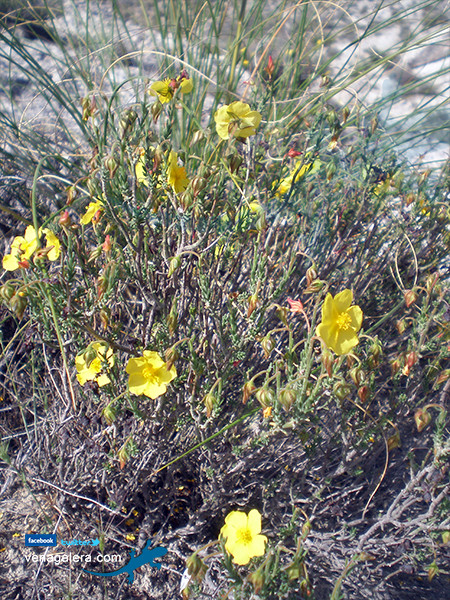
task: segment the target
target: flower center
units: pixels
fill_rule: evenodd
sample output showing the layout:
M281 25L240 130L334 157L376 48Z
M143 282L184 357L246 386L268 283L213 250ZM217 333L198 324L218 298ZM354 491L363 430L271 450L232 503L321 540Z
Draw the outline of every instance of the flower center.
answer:
M145 366L142 371L142 374L145 379L149 380L153 378L154 374L153 368L150 366Z
M342 330L346 330L350 327L351 323L351 318L349 314L347 313L340 313L337 318L336 322L338 329Z
M251 543L252 539L252 535L250 530L246 527L240 529L238 529L236 533L237 540L241 543L243 544L247 544Z

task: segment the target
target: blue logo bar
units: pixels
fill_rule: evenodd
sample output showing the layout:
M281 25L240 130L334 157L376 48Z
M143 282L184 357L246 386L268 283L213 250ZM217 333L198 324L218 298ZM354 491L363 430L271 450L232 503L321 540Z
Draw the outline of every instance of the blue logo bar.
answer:
M25 546L38 546L51 547L57 545L57 538L56 534L25 534Z

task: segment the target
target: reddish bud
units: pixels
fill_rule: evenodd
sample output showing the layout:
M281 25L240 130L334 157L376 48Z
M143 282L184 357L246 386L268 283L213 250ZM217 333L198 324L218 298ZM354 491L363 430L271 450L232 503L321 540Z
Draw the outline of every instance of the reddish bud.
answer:
M369 393L369 387L366 385L362 385L358 390L358 396L362 403L365 403L367 400Z
M416 425L418 432L420 432L429 424L431 420L431 416L429 412L425 409L420 409L420 408L416 410L414 417Z
M404 293L404 297L406 305L408 308L413 304L415 303L417 299L417 295L415 291L411 290L406 290Z
M304 312L304 308L302 302L299 300L294 300L290 298L287 298L287 302L289 303L290 307L290 311L296 313L302 313Z
M112 242L109 234L107 234L105 238L105 240L102 246L103 251L106 253L110 252L110 251L112 247Z

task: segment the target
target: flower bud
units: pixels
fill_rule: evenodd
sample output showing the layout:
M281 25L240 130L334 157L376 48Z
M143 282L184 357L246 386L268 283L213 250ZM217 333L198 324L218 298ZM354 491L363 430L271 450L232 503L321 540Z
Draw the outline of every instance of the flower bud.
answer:
M100 311L100 318L103 328L106 330L109 324L111 312L109 308L102 308Z
M291 387L287 387L280 391L279 401L282 406L286 412L289 412L296 400L297 395L295 391Z
M337 381L333 387L333 391L335 395L336 395L338 399L343 400L350 395L351 390L349 385L343 381Z
M369 393L369 387L366 385L362 385L358 390L358 396L362 403L366 403Z
M398 358L391 362L391 369L392 375L394 375L399 371L401 367L401 363L400 358Z
M416 364L418 360L418 356L416 352L415 351L411 351L406 355L405 364L410 368L411 368Z
M364 371L359 367L358 366L353 368L352 368L349 373L350 376L352 380L355 384L356 386L360 386L365 380L366 379L366 375Z
M72 226L72 221L68 211L66 210L60 214L59 221L59 223L62 227L69 228Z
M261 345L263 349L266 360L270 355L275 346L275 343L273 339L270 335L271 334L267 334L261 341Z
M119 123L122 137L127 133L137 119L137 114L134 110L130 109L125 109L122 113L120 117Z
M329 377L331 378L332 376L334 360L332 353L326 348L322 348L322 354L321 359L324 366Z
M192 144L195 144L201 141L205 138L205 135L203 131L202 130L198 130L193 134L192 139Z
M345 124L347 120L350 113L350 111L348 107L344 107L342 111L342 115L343 123Z
M390 452L394 449L401 446L401 441L400 434L397 430L393 435L388 438L387 443L388 448L389 452Z
M158 101L151 105L151 113L153 118L153 122L156 123L158 120L163 108L162 104Z
M115 421L117 412L113 402L111 402L103 409L102 414L102 415L105 419L108 425L110 425Z
M273 393L269 388L265 387L263 387L258 390L255 395L257 399L263 408L268 408L268 407L273 405Z
M108 233L105 237L105 240L102 245L102 249L105 254L108 254L111 250L112 246L112 242L109 234Z
M101 245L89 252L88 262L92 262L98 258L101 255L102 251L102 245Z
M203 399L206 408L206 412L208 419L211 415L213 410L217 405L217 400L216 396L212 393L210 392L205 395Z
M314 281L306 288L305 293L310 294L317 293L321 291L326 284L326 281L318 279Z
M407 326L406 322L403 320L397 320L395 325L397 330L400 333L398 334L403 334Z
M201 559L195 551L186 561L186 566L188 570L188 574L193 578L199 583L202 581L207 571L207 567L205 563Z
M312 526L311 521L307 518L305 522L302 527L302 538L303 540L307 538L312 528Z
M243 158L239 155L235 153L228 155L227 158L231 173L236 173L241 165L243 161Z
M255 593L258 594L263 588L265 584L266 580L265 570L263 566L254 572L249 575L248 579L253 586Z
M0 287L0 296L4 301L8 303L14 295L16 293L16 289L12 284L7 282L8 283L6 283Z
M286 307L278 307L276 311L276 315L285 326L288 327L288 323L287 318L288 311Z
M77 197L78 193L77 187L75 185L71 185L66 188L67 198L66 203L67 205L71 205L75 198Z
M265 231L267 228L267 224L266 215L264 211L260 212L259 211L259 215L256 221L255 227L257 231L262 232L260 231Z
M256 308L258 301L258 293L251 295L248 300L248 305L247 318L249 318L252 314Z
M170 311L166 319L166 322L169 329L169 334L172 336L175 332L177 328L178 322L177 297L174 297Z
M250 396L252 395L256 388L256 387L251 379L244 384L243 389L243 401L242 399L243 404L245 404Z
M404 297L406 305L408 308L417 301L417 293L413 290L406 290L404 293Z
M97 282L97 296L99 300L102 296L103 296L106 291L108 286L108 282L106 277L102 275L98 277Z
M205 188L207 184L207 180L204 177L196 176L192 179L191 183L191 187L194 193L194 195L198 195L199 192Z
M113 178L116 171L117 171L118 165L113 155L110 154L105 157L104 162L105 167L106 167L109 172L110 177Z
M175 271L177 271L181 264L181 257L179 256L174 256L170 261L169 266L168 277L171 277Z
M415 194L411 192L407 194L406 199L406 205L409 206L414 202L415 202L416 198Z
M169 347L165 352L166 369L169 371L173 365L179 358L179 353L176 347Z
M416 410L414 417L417 429L419 433L431 422L431 416L429 412L425 409L420 409L420 408Z
M21 320L27 306L27 301L26 297L18 293L11 297L9 304L10 308L14 313L19 320Z
M318 277L317 271L314 265L310 267L309 267L306 272L306 276L307 286L310 286L312 282L316 280Z

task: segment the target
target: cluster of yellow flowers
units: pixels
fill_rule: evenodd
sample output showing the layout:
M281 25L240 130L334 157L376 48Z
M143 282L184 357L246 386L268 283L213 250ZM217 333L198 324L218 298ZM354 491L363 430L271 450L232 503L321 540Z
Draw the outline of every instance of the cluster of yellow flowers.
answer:
M157 352L145 350L141 357L130 358L126 366L126 371L129 375L128 388L133 395L145 395L153 400L167 392L167 385L178 376L174 365L170 366L162 360ZM112 349L105 343L97 342L89 345L87 349L76 357L75 362L79 384L83 385L88 381L94 381L101 387L111 382L107 373L113 366L115 361Z
M10 254L4 256L2 262L4 270L13 271L21 267L26 269L29 265L29 260L39 247L39 238L44 234L46 238L46 247L40 251L39 257L46 257L51 261L56 261L60 254L60 242L53 232L49 228L39 229L37 234L34 227L31 225L26 228L24 235L15 237L11 246Z

